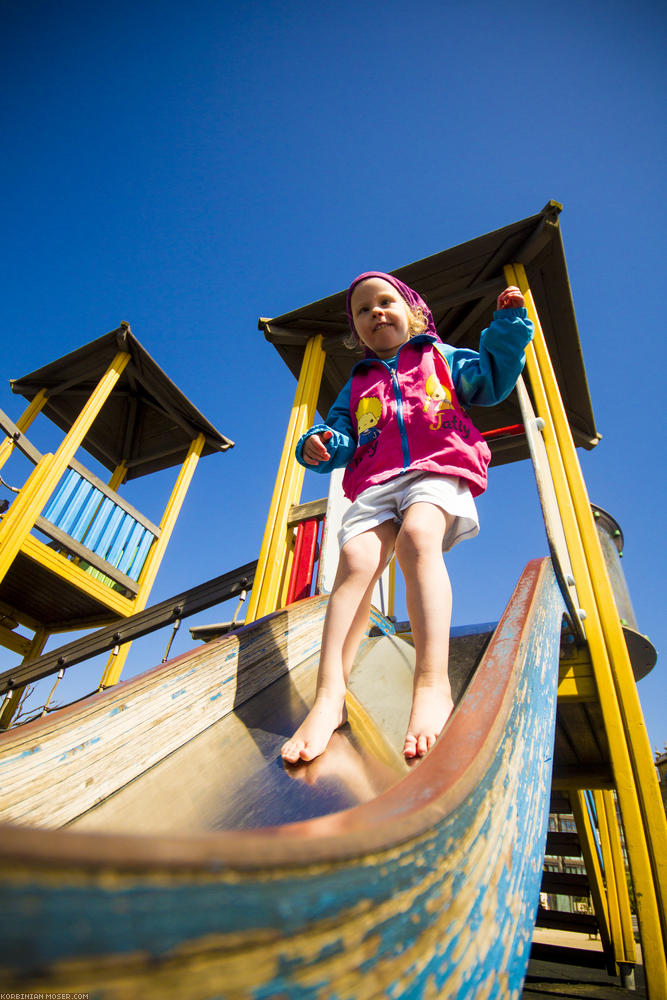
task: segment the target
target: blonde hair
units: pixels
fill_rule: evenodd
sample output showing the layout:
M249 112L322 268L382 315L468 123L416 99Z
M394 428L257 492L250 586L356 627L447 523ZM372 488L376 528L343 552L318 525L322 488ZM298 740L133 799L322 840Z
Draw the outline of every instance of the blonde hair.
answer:
M408 333L410 338L418 335L424 332L428 325L428 321L421 307L413 309L404 301L408 315ZM351 350L361 350L362 344L355 329L350 331L343 341L344 346Z

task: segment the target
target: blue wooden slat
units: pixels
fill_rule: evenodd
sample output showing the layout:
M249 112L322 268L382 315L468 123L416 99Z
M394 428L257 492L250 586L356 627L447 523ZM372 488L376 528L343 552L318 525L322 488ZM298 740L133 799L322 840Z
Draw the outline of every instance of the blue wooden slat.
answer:
M109 498L105 497L86 538L86 545L93 551L98 552L98 545L113 513L117 508L113 501Z
M112 546L105 558L110 563L114 566L119 562L130 534L136 522L132 516L121 511L123 517Z
M99 556L118 568L132 579L137 581L155 536L151 532L74 470L68 470L60 485L44 509L43 516L77 541L82 542Z
M68 533L78 542L83 540L101 502L103 495L98 489L93 488L79 514Z
M130 578L136 581L140 574L147 556L155 537L148 529L146 529L134 559L127 573Z
M131 565L137 552L140 542L146 530L140 523L134 521L134 525L125 545L120 559L117 564L117 568L125 574Z
M67 506L81 478L74 470L69 470L57 490L53 495L44 510L43 515L46 519L59 526L58 520L63 511Z
M63 512L59 521L58 526L64 531L71 535L71 530L80 512L93 489L92 484L82 479L79 484L67 507Z
M124 513L121 508L114 505L104 531L98 543L94 549L95 552L104 558L107 558L107 554L112 547L119 527L122 521Z

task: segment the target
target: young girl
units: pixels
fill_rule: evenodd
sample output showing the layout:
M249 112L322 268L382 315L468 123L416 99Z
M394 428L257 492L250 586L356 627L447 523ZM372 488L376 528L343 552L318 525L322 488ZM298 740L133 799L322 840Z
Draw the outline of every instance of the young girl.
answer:
M323 473L344 465L343 491L352 502L339 530L340 559L326 614L314 706L292 738L284 744L280 752L285 761L310 760L323 753L334 731L346 721L345 695L351 667L368 622L372 591L394 550L405 579L407 606L416 653L412 707L403 751L406 758L422 757L431 749L453 709L447 669L452 593L442 554L463 538L473 537L479 530L474 498L485 490L490 450L462 407L496 404L510 394L525 363L524 350L533 333L519 288L510 287L500 294L492 323L481 335L479 352L452 347L440 341L430 310L419 294L395 277L381 272L367 272L354 279L346 299L352 341L365 345L365 358L357 363L324 423L315 425L298 441L296 460Z

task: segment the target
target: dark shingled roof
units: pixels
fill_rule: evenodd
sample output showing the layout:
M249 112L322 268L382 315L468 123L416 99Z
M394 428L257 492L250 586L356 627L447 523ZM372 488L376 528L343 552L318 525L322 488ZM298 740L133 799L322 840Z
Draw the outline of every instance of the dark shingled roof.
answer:
M480 332L490 323L498 294L506 285L503 266L519 262L525 267L576 445L593 449L599 439L593 415L567 271L558 218L562 206L551 200L539 214L391 272L420 293L432 310L440 338L453 345L478 349ZM319 332L323 335L326 358L317 411L324 417L349 375L350 369L358 357L342 345L348 330L344 290L273 319L260 318L259 325L297 379L308 339ZM492 408L474 407L470 415L482 432L522 423L515 392L501 404ZM494 465L529 457L524 437L513 437L491 442Z
M131 358L83 442L83 447L111 472L123 461L128 465L127 481L183 463L193 438L202 433L206 440L202 456L233 447L233 442L220 433L196 408L168 377L133 335L127 322L120 327L22 378L10 380L12 391L31 401L41 389L46 389L49 398L41 412L65 432L70 428L97 383L118 351L128 351Z

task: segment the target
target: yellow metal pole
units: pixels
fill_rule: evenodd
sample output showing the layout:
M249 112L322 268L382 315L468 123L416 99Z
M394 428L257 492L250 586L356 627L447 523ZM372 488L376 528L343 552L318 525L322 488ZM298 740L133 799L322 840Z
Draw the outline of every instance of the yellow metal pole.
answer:
M388 617L393 618L395 614L395 595L396 573L396 560L393 556L388 567L388 593L387 611Z
M613 953L613 939L611 934L609 910L605 894L601 870L594 840L594 836L584 798L584 791L577 789L568 792L586 870L588 876L591 894L600 931L601 940L605 954Z
M284 561L284 569L280 587L278 607L281 608L286 607L291 575L294 563L296 534L293 529L289 529L288 535L286 557Z
M619 895L619 887L616 880L616 873L613 862L607 818L601 792L595 790L594 799L596 808L601 849L604 866L604 873L610 930L616 962L630 961L625 957L621 926Z
M5 730L9 728L13 719L19 708L20 702L27 685L24 685L10 692L3 702L0 712L0 730ZM28 650L22 662L25 662L40 655L49 636L49 632L45 628L41 627L35 631Z
M562 400L559 393L554 399L552 415L587 563L611 667L611 673L618 699L641 809L643 813L650 856L654 871L666 946L667 942L667 825L652 754L627 647L582 472ZM535 351L543 379L556 385L556 379L541 329L535 339ZM523 266L517 265L514 270L521 289L536 316L534 303Z
M256 613L258 618L274 610L279 606L280 584L285 572L285 564L288 558L289 544L287 518L291 506L299 502L305 469L294 460L294 450L301 435L313 421L325 357L321 344L322 337L309 340L304 358L305 376L302 395L297 406L292 431L291 444L285 468L278 473L281 485L260 597Z
M120 351L115 357L82 409L55 454L45 454L34 470L0 524L0 580L3 579L40 513L98 414L130 359L130 353Z
M125 462L121 462L114 471L108 483L110 489L117 491L122 484L127 473L127 466Z
M16 422L16 426L21 433L25 432L39 413L45 404L48 397L45 389L41 389L30 403L21 416ZM12 452L15 445L13 440L7 436L4 441L0 444L0 468L2 468Z
M293 455L293 448L295 437L295 429L302 402L307 373L308 350L306 350L291 412L269 510L252 589L248 602L245 621L248 623L260 616L256 613L263 590L268 564L268 556L275 529L277 513L284 487L288 465Z
M622 944L622 950L619 954L619 961L636 964L637 960L631 909L625 865L623 858L618 821L613 793L607 789L598 793L602 802L608 834L611 858L617 888ZM598 805L598 815L600 810Z
M191 444L178 476L160 523L160 536L152 545L138 580L138 590L132 609L133 614L144 608L180 511L205 444L205 436L201 433ZM111 653L100 681L100 687L110 687L118 681L131 646L129 642L121 646L117 653Z
M246 622L250 622L272 611L277 607L288 551L287 517L291 506L299 501L305 469L294 460L294 450L299 438L313 422L325 359L321 334L309 339L305 352L271 502L258 562L258 567L248 605Z
M23 657L26 655L30 647L31 640L27 637L25 637L4 625L0 625L0 646L8 649L13 652L18 654Z
M508 266L505 270L506 280L521 287L529 314L535 325L535 341L526 350L526 366L535 399L537 413L545 420L544 440L559 505L570 558L580 599L586 614L586 631L601 709L608 738L611 762L624 824L642 934L642 943L648 981L652 981L657 996L667 993L667 967L661 919L664 915L659 905L648 846L650 833L646 830L640 806L621 714L587 559L562 454L562 436L556 435L553 409L560 410L567 423L552 366L539 367L537 355L537 343L543 358L548 353L534 302L523 268Z

